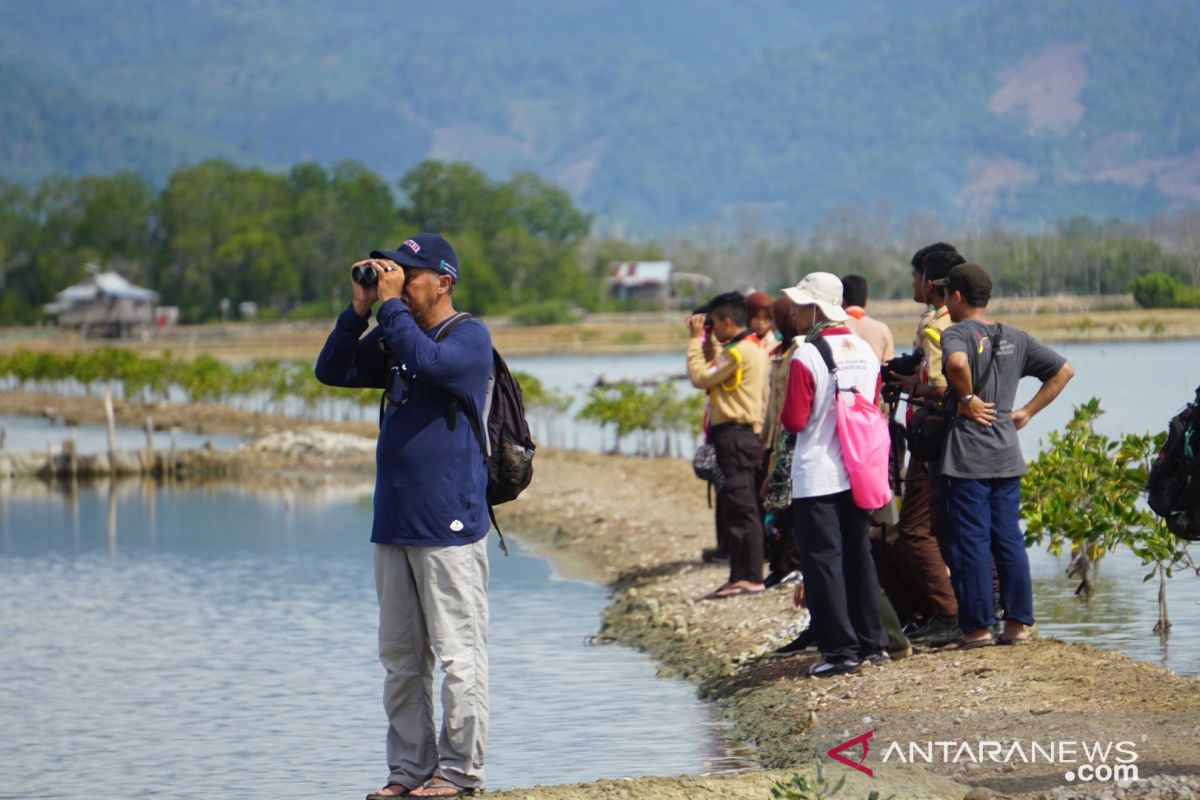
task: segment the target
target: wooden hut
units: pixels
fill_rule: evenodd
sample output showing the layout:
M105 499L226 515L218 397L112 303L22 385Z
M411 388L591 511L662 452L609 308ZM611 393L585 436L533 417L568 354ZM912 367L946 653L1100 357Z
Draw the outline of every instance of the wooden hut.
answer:
M55 318L60 328L78 330L85 336L120 338L131 336L152 329L158 296L156 292L132 284L116 272L101 272L97 270L84 281L59 292L54 301L42 307L44 311Z

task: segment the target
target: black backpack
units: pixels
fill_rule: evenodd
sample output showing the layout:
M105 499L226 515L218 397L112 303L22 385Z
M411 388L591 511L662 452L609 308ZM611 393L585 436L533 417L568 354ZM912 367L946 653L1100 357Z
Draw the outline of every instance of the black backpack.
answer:
M501 539L501 548L508 554L492 507L516 499L532 480L533 471L532 462L536 447L532 439L526 416L521 388L499 353L492 347L492 368L482 414L486 422L486 438L480 421L473 414L468 416L486 463L488 473L487 496L489 516ZM444 324L434 337L434 341L440 341L455 327L473 316L461 311ZM458 412L458 399L452 401L451 416Z
M1200 387L1195 399L1169 422L1167 439L1150 470L1146 489L1150 508L1165 521L1168 529L1178 537L1192 541L1200 541Z

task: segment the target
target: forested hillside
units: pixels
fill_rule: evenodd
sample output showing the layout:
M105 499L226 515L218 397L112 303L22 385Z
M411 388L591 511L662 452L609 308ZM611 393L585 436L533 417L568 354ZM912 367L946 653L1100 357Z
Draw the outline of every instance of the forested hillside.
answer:
M1102 0L974 0L970 2L840 2L633 0L395 3L300 0L286 4L67 0L46 5L0 0L0 176L31 184L52 173L138 172L161 186L173 169L214 155L282 170L309 158L325 165L356 158L391 183L424 158L468 161L504 181L516 170L530 170L563 187L600 225L632 235L712 226L805 230L844 206L884 210L898 220L922 212L979 228L1011 222L1034 227L1079 215L1137 218L1200 202L1200 17L1195 2Z

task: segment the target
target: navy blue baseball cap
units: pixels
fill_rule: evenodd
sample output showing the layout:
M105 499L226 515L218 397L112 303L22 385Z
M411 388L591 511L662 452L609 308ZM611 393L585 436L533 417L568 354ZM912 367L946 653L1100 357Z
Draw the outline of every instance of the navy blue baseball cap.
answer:
M369 253L371 258L390 260L403 266L428 269L451 276L453 283L457 282L459 273L456 253L448 241L438 234L423 232L414 235L407 239L393 250L374 250Z

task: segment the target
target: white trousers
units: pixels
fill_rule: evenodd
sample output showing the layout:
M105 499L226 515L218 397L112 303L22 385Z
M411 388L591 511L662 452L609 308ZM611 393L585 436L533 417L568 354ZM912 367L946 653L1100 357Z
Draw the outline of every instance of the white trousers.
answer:
M489 573L486 537L471 545L432 547L376 544L374 554L374 570L380 610L379 637L380 660L386 670L383 700L389 723L387 738L388 782L414 789L435 774L466 788L484 788L484 760L488 722L487 588ZM436 731L433 700L433 672L436 658L444 674L441 697L443 717L440 735Z

